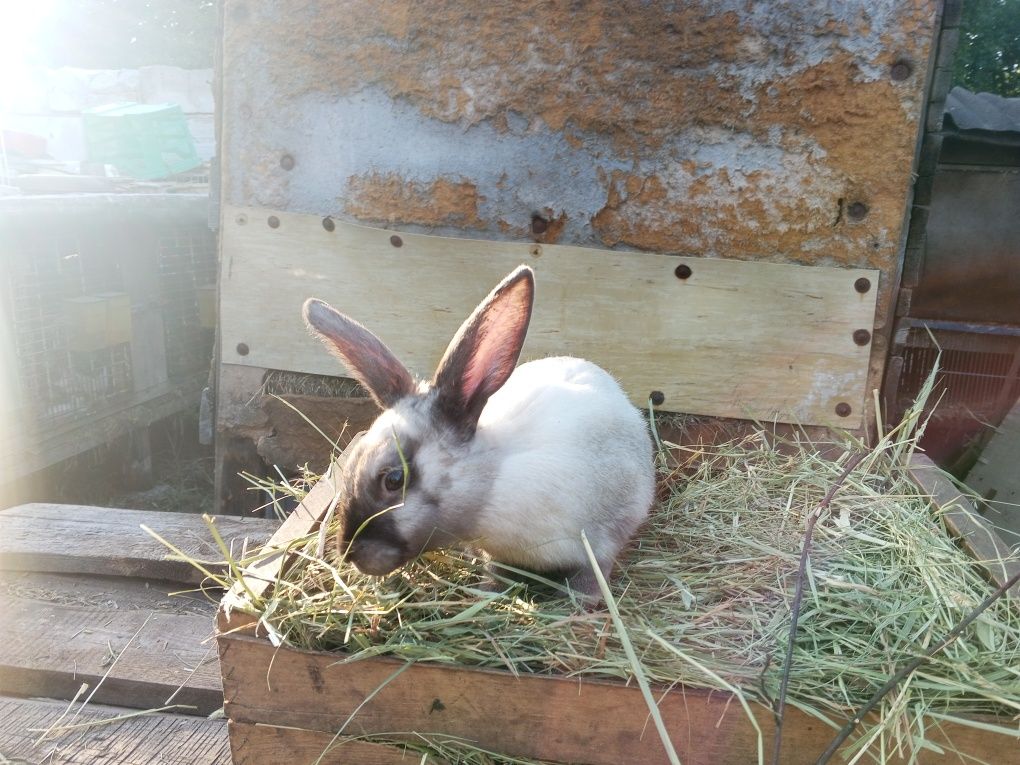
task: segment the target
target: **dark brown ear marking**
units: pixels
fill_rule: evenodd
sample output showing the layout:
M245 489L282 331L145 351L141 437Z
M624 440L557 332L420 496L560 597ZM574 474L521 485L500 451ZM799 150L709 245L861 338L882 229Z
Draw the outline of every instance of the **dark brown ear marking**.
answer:
M488 398L502 386L513 372L525 340L534 301L534 272L523 264L509 274L481 303L462 325L449 345L437 370L433 381L438 393L438 411L460 428L471 434Z
M358 322L337 311L323 301L316 299L308 299L303 306L303 316L310 331L321 339L331 353L337 356L355 378L368 391L379 406L383 408L391 407L401 398L415 392L414 382L409 372L380 339Z

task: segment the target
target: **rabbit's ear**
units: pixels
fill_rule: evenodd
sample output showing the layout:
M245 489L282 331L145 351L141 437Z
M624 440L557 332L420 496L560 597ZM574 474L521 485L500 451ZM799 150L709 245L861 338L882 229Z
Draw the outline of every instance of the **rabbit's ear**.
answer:
M482 302L462 325L449 345L437 370L433 383L438 392L439 411L466 433L472 433L488 398L504 384L514 370L523 345L530 320L534 296L534 273L528 266L520 266L505 278Z
M381 340L359 323L341 313L319 299L308 299L303 306L303 314L307 327L321 339L331 353L338 357L356 379L382 408L390 408L401 398L415 392L415 385L410 373Z

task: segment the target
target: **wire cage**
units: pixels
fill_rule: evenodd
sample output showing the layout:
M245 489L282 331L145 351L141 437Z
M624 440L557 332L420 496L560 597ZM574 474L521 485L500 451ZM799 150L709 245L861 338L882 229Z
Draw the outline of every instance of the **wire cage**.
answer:
M86 302L73 300L100 292L121 292L123 287L118 265L102 252L83 248L81 238L72 229L40 230L34 235L15 237L12 248L5 248L2 272L6 275L6 288L10 324L23 404L35 420L42 423L82 416L101 403L129 394L133 388L130 343L122 342L105 345L78 343L78 333L89 320L74 308L89 309Z
M911 404L938 360L939 369L931 404L944 411L947 416L968 416L981 421L1000 419L1020 394L1020 380L1016 369L1020 344L1020 336L1004 330L1000 333L967 331L964 327L956 329L913 327L903 348L903 367L899 390L898 403L903 409Z
M203 220L185 225L166 225L160 228L159 237L158 268L168 377L173 379L208 368L211 360L214 327L216 264L216 241Z
M215 282L216 255L214 234L206 226L206 198L194 195L75 195L9 199L0 204L0 314L15 367L21 417L41 427L83 420L102 412L144 401L149 394L164 393L171 380L209 368L214 333L207 309L203 314L202 289Z
M1020 328L1004 325L988 325L908 318L895 354L903 361L890 369L896 369L894 400L890 402L892 421L897 421L916 398L932 370L938 367L934 389L929 399L925 416L931 416L921 443L934 456L949 459L965 444L998 425L1020 396Z

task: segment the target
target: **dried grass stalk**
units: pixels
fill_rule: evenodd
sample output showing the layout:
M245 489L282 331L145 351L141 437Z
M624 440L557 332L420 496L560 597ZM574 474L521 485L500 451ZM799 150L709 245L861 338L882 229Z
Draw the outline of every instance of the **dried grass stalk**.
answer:
M819 445L796 439L782 441L762 431L729 443L692 450L686 475L662 466L662 499L618 567L611 584L616 606L644 675L652 683L736 690L743 696L770 705L778 690L790 627L790 604L806 520L841 473L841 466L820 455ZM904 462L917 445L911 432L921 419L908 415L903 425L887 433L843 483L827 512L817 520L789 676L789 703L839 726L903 665L949 631L994 590L944 530L938 511L909 478ZM251 599L242 607L258 616L276 640L302 648L345 651L349 661L382 655L441 664L502 668L510 672L633 679L635 673L619 635L603 613L590 613L539 582L509 582L501 594L481 590L484 562L456 550L431 553L386 578L365 577L341 562L315 557L315 536L298 545L296 563L267 597ZM1008 600L998 600L877 707L877 718L858 729L853 754L881 761L885 752L916 753L925 746L925 732L951 715L1017 715L1020 708L1020 610ZM1017 729L981 723L990 730L1017 738ZM859 450L862 445L847 438L844 450ZM684 449L669 445L683 460Z

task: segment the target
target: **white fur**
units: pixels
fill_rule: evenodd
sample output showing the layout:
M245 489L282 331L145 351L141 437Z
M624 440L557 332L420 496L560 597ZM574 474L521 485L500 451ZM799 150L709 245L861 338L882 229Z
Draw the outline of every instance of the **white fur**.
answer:
M533 301L533 272L523 265L506 277L474 311L451 343L432 384L423 383L415 390L410 374L381 342L365 328L314 298L305 303L305 317L310 327L355 373L385 410L359 444L359 473L346 474L351 486L374 487L352 498L374 497L379 477L397 465L393 438L413 449L410 484L386 518L394 524L397 539L372 538L351 548L358 566L373 573L384 573L422 551L458 542L476 545L498 562L536 571L560 571L587 596L599 593L580 537L584 531L605 574L647 514L654 497L653 447L643 417L608 373L589 361L566 357L545 358L513 368L523 343Z
M498 466L492 485L477 512L478 545L498 561L539 569L588 565L580 534L584 530L600 562L611 566L617 554L646 516L654 496L653 446L641 414L627 399L614 378L590 361L566 357L553 357L526 363L517 368L503 387L492 396L483 410L470 453L456 471L462 479L491 465Z

